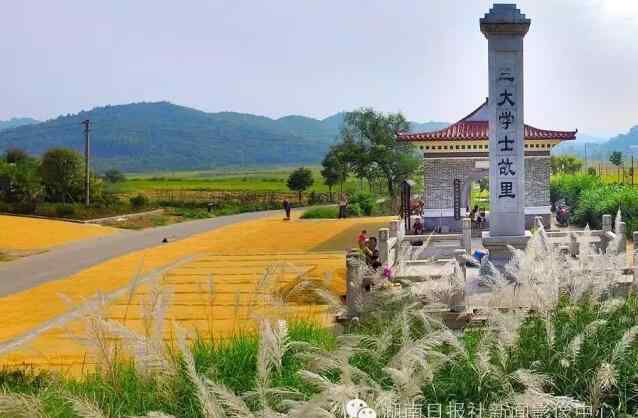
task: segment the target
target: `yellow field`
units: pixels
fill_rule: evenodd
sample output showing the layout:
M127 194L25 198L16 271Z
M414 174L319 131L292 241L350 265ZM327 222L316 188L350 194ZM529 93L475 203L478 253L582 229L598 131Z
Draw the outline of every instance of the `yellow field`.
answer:
M0 250L9 252L42 251L58 245L78 240L106 235L114 233L116 229L89 224L79 224L68 222L0 215Z
M166 320L178 322L181 326L207 336L224 337L238 330L252 329L256 315L266 315L269 293L285 287L304 277L319 281L339 294L345 293L345 249L354 246L358 230L365 228L372 232L388 222L390 218L331 220L303 220L283 221L277 216L228 226L187 239L131 254L98 265L67 278L45 284L36 288L0 299L0 318L4 319L0 332L0 365L14 365L29 364L38 367L72 370L91 365L93 360L85 348L72 337L83 334L84 321L76 319L63 321L65 312L99 292L106 294L119 291L107 304L105 316L138 331L144 328L142 311L157 288L150 283L140 284L132 293L124 289L134 276L144 277L156 271L160 286L171 291L172 297ZM324 305L298 303L281 309L286 317L309 317L327 324L332 319ZM46 327L47 321L60 321L54 326ZM35 330L33 338L24 338Z

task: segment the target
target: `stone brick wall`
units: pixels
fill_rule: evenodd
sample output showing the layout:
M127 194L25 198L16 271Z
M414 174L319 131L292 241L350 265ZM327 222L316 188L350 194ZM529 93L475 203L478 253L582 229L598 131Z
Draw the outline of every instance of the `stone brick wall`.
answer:
M424 159L424 192L425 208L430 209L452 208L454 206L453 199L454 194L453 189L453 181L456 177L462 180L461 191L464 187L463 180L467 177L469 169L474 167L474 160L470 159L450 159L446 160L440 159Z
M461 179L462 201L462 208L467 206L465 194L470 183L475 182L484 177L488 176L488 170L483 168L476 168L475 163L481 160L469 158L465 159L424 159L424 197L426 209L445 209L453 207L453 180L457 178ZM550 157L525 157L526 207L549 206Z
M525 157L525 178L526 196L525 203L526 207L550 206L550 192L549 188L550 180L550 157Z

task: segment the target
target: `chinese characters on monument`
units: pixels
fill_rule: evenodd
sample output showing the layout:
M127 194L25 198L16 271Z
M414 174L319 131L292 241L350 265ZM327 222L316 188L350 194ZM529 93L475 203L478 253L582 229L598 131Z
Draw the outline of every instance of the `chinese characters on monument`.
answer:
M504 67L499 70L496 86L498 98L496 105L496 125L495 132L497 140L498 182L497 194L498 199L514 199L519 192L517 189L517 180L518 168L515 163L516 159L516 142L522 140L517 135L516 129L517 112L516 79L508 68Z

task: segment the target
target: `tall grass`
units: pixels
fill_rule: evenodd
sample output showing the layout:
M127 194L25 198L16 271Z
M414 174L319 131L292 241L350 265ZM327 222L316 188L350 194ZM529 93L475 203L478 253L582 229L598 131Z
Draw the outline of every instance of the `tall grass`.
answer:
M583 244L584 255L579 262L568 260L553 249L541 228L530 242L527 252L518 252L506 270L507 277L494 268L492 282L495 304L485 307L486 326L458 331L451 330L440 320L426 312L423 300L434 301L447 297L440 289L426 297L408 285L400 293L389 290L375 292L366 302L359 320L347 325L342 336L307 321L285 321L275 316L259 318L259 333L239 333L227 340L187 334L177 326L163 323L170 294L158 283L144 303L145 330L138 334L101 316L99 309L87 315L94 347L104 354L102 366L77 379L25 370L0 372L0 416L98 417L137 416L210 417L341 417L345 401L359 397L382 414L389 406L420 401L444 404L455 402L484 406L524 404L530 408L573 408L590 405L596 410L606 406L624 414L638 409L638 344L638 298L632 294L616 300L609 296L619 274L618 255L596 253ZM311 288L301 282L295 288L263 298L277 308L290 301L289 294ZM170 325L176 343L166 346L161 339L162 331ZM515 289L518 295L507 312L497 308ZM273 274L265 274L258 289L275 289ZM454 288L455 279L443 280Z

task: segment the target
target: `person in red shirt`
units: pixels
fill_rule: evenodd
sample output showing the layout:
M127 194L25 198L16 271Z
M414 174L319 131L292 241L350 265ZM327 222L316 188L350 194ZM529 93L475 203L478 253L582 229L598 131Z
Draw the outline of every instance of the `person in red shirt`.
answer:
M365 246L368 239L366 230L362 230L357 239L359 248L362 250L363 250Z

